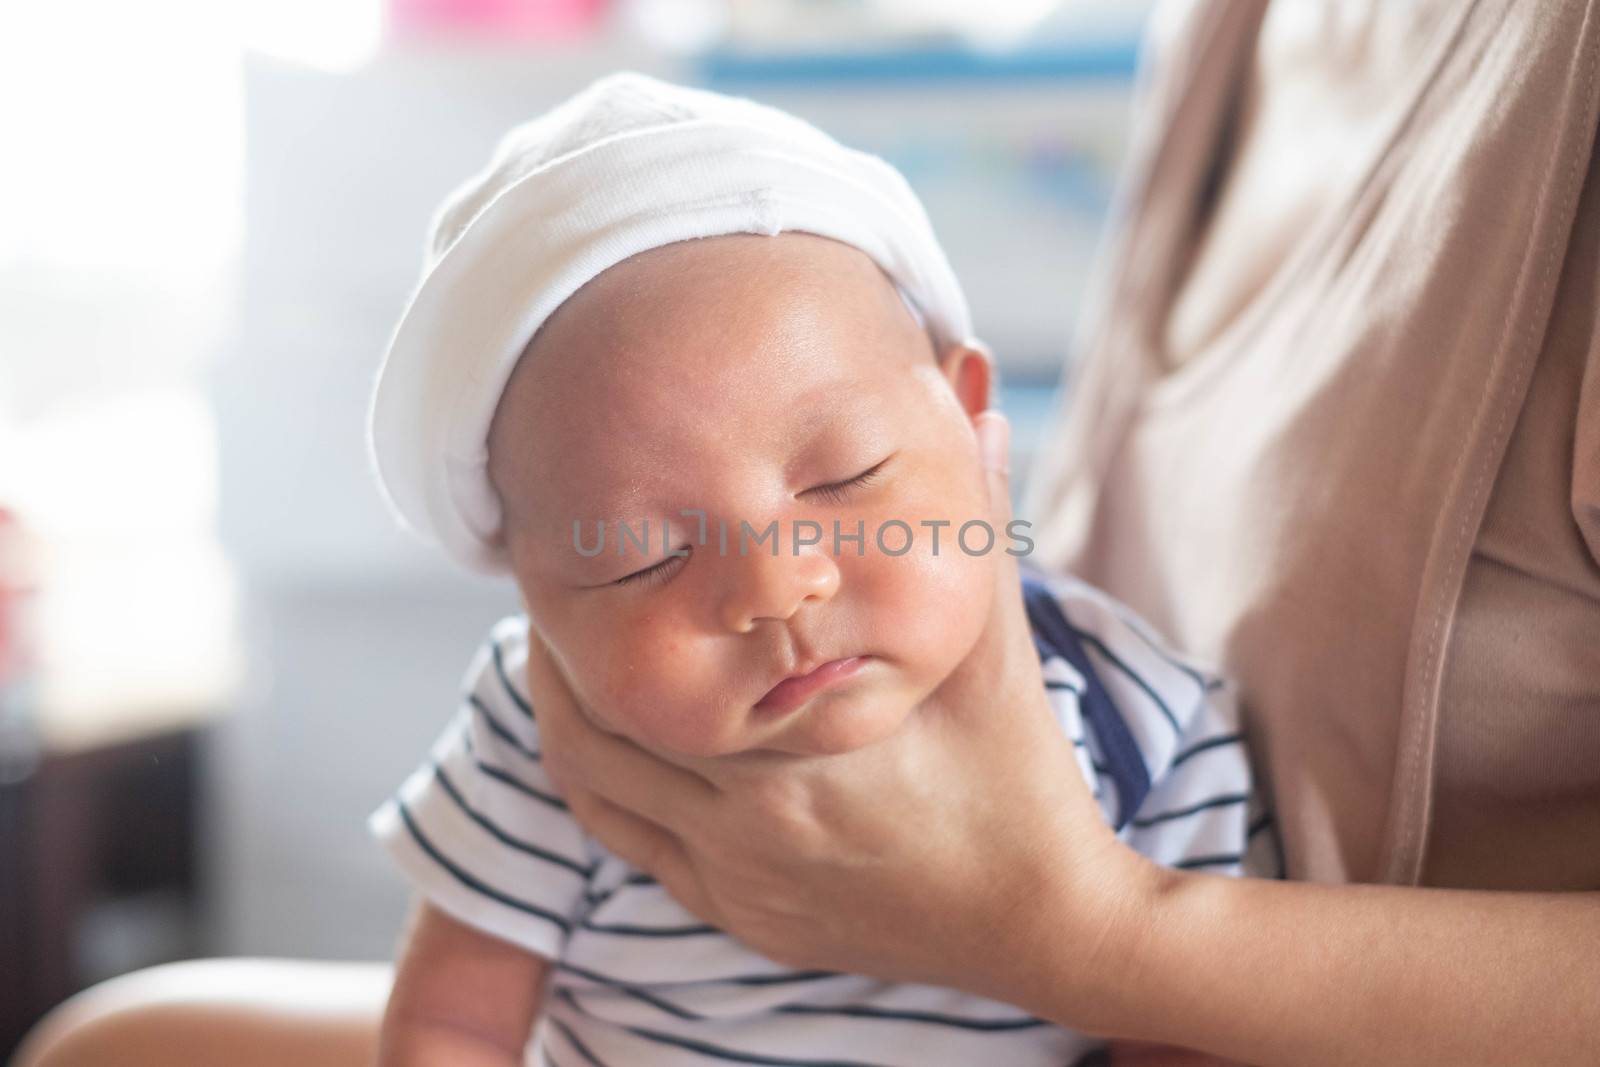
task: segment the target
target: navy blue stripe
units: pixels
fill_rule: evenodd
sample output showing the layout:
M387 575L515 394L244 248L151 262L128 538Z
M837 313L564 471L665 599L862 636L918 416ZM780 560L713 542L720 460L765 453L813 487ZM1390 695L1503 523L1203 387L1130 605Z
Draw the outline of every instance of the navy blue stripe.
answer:
M602 987L622 993L672 1016L688 1021L706 1021L707 1017L675 1004L636 985L625 983L572 964L562 964L561 969L593 982ZM568 996L574 995L568 989Z
M706 1021L707 1017L683 1008L634 986L615 986L617 990L634 999L651 1006L662 1012L687 1021L701 1022Z
M1030 1016L1014 1019L975 1019L930 1012L885 1009L864 1005L848 1005L834 1006L793 1004L776 1006L773 1010L780 1013L815 1016L838 1016L879 1020L911 1022L984 1032L1015 1031L1050 1025L1045 1021ZM614 983L573 967L573 972L589 978L674 1017L691 1022L706 1022L709 1017L682 1007L636 986Z
M1137 625L1121 612L1109 607L1111 612L1125 627L1142 641L1158 658L1187 676L1196 684L1202 694L1220 686L1220 679L1207 679L1200 671L1178 659L1147 633L1141 625Z
M491 638L492 655L497 674L502 685L510 698L520 711L531 720L534 716L532 707L521 695L512 682L504 665L501 647L498 642Z
M1214 748L1230 744L1242 744L1243 739L1240 734L1234 733L1218 736L1203 740L1182 751L1173 758L1170 767L1175 768L1190 758Z
M700 1041L642 1027L623 1025L622 1029L639 1038L659 1044L672 1046L721 1060L732 1062L766 1065L770 1067L875 1067L871 1064L861 1061L798 1059L741 1052ZM568 990L561 990L560 995L577 1011L589 1015Z
M1027 611L1042 652L1062 656L1085 681L1079 704L1087 727L1094 730L1108 772L1118 793L1118 816L1113 828L1119 830L1127 823L1149 793L1151 782L1142 752L1080 644L1080 635L1065 618L1053 594L1043 580L1031 574L1023 573L1022 580Z
M562 867L586 879L594 875L594 867L547 850L510 834L470 804L447 775L442 766L435 762L431 766L436 779L444 791L466 815L497 840L511 848L539 859Z
M1138 686L1156 705L1178 735L1182 736L1182 728L1173 712L1150 684L1104 644L1099 638L1068 623L1074 635L1086 645L1092 648Z
M416 842L429 857L463 886L501 904L549 922L566 934L570 929L570 922L563 917L529 902L518 899L488 885L444 856L420 830L404 802L397 800L397 809L405 825Z
M575 1050L593 1067L607 1067L604 1063L581 1041L571 1029L558 1019L550 1018L550 1023L560 1031L562 1035Z
M568 805L560 797L540 790L528 784L507 770L488 763L477 754L470 738L470 734L462 733L461 737L465 751L472 756L479 771L488 777L508 786L529 797L561 811L568 811Z
M593 904L598 904L625 888L655 886L659 884L654 878L646 874L636 872L630 874L617 885L607 889L590 888L585 890L585 897Z
M635 880L641 876L631 876L619 885L605 889L599 889L591 887L585 890L584 897L591 913L607 902L623 889L658 885L654 879Z
M807 982L840 977L836 972L814 971L795 971L768 975L739 975L723 977L710 977L692 980L696 984L725 983L751 987ZM630 982L583 968L566 960L555 962L556 969L570 973L602 985L618 988L631 988Z
M1018 1031L1048 1025L1045 1021L1029 1016L1017 1019L972 1019L929 1012L883 1009L862 1005L824 1006L819 1005L792 1004L778 1006L771 1010L779 1013L813 1016L832 1016L935 1025L980 1032ZM669 1015L689 1022L703 1022L711 1018L682 1007L635 986L607 984L613 989Z
M679 1006L632 984L624 983L574 965L565 965L562 969L591 981L607 989L619 992L667 1014L688 1021L706 1021L707 1017ZM569 998L574 995L571 990L567 990Z
M839 977L839 973L819 970L796 971L783 974L739 976L717 980L750 987L760 987L798 982L807 982Z
M1018 1031L1048 1025L1045 1021L1030 1016L1011 1019L982 1019L953 1016L930 1012L884 1009L863 1005L848 1005L835 1007L796 1004L778 1006L774 1011L790 1014L826 1016L843 1016L878 1020L912 1022L982 1032Z
M1191 869L1209 866L1233 865L1241 863L1243 856L1236 854L1217 854L1192 857L1173 864L1176 869Z
M541 760L540 753L527 745L511 733L509 729L499 722L490 710L475 693L468 693L467 700L484 719L491 732L524 756L535 761Z
M639 992L638 987L630 983L583 967L566 960L556 962L556 969L575 975L610 989ZM673 1014L680 1014L683 1010L663 1003L655 1005ZM653 1003L653 998L646 994L641 993L641 998ZM683 1015L686 1019L692 1016Z
M663 927L644 926L624 923L610 924L601 924L585 921L579 925L585 930L605 934L652 938L672 938L713 935L722 935L723 931L715 927L703 924Z
M1246 803L1249 799L1247 794L1229 794L1209 799L1180 809L1176 809L1132 820L1132 825L1137 828L1144 828L1164 822L1193 815L1209 809Z
M1254 822L1252 822L1247 830L1247 838L1252 838L1257 834L1271 826L1273 822L1273 818L1271 812L1261 814Z

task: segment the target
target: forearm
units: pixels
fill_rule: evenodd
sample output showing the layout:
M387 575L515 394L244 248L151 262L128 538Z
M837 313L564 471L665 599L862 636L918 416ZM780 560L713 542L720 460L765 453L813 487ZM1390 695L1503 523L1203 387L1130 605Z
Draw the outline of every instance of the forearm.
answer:
M1385 1063L1428 1064L1590 1064L1600 1043L1600 893L1515 893L1317 884L1224 878L1143 867L1140 876L1147 888L1108 930L1091 976L1052 983L1059 991L1077 983L1078 1004L1047 1013L1098 1032L1198 1048L1263 1067Z
M418 905L404 939L395 978L380 1026L379 1067L513 1067L522 1063L525 1048L543 1002L547 965L542 958L462 923L424 901Z

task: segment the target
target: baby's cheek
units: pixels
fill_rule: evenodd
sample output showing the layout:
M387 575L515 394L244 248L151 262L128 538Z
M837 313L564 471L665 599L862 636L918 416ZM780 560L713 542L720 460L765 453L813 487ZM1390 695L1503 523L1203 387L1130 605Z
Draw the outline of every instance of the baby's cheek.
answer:
M654 749L690 756L716 755L726 748L732 724L717 712L716 675L710 658L693 638L644 625L633 628L627 638L613 645L594 691L606 710L607 725L633 740Z
M604 706L610 719L620 727L633 727L659 696L677 644L670 636L655 633L649 626L620 620L618 627L596 651L590 662L593 698Z
M925 669L929 677L918 679L925 684L935 683L968 653L984 625L992 593L995 564L992 556L966 556L955 544L941 542L939 556L919 550L901 557L880 559L872 571L870 595L878 637L889 646L887 651L911 665Z

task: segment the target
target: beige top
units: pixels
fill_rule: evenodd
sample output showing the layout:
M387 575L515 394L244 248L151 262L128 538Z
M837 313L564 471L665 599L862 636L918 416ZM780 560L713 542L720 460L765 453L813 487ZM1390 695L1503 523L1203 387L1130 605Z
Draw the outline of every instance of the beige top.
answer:
M1489 887L1600 889L1600 160L1600 0L1320 0L1313 4L1225 1L1169 6L1158 13L1120 217L1079 342L1083 359L1022 508L1038 527L1038 563L1070 569L1127 600L1195 652L1217 659L1239 679L1252 739L1275 796L1291 877Z

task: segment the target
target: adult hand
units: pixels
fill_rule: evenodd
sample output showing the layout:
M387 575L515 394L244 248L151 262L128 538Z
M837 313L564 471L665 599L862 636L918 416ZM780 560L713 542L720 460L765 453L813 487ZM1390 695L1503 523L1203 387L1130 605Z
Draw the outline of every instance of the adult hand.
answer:
M1082 971L1092 973L1105 925L1125 905L1140 862L1117 842L1088 791L1071 748L1048 707L1013 556L1004 555L985 627L973 654L890 738L854 752L822 758L668 760L592 725L541 642L530 648L528 682L539 717L547 767L581 823L613 852L654 875L688 910L767 956L790 965L953 986L1026 1006L1043 984L1058 981L1059 960L1030 964L1030 947L1061 937L1063 923L1081 930ZM990 411L978 419L994 527L1003 531L1010 518L1006 420Z

